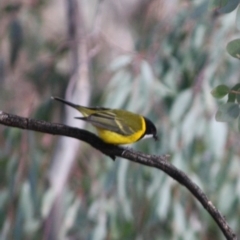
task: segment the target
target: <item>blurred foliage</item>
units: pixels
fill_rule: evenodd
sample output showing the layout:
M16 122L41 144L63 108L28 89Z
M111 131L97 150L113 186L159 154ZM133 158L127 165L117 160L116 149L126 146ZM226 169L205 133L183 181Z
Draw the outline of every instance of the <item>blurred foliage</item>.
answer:
M237 40L234 40L228 43L227 48L228 53L232 56L239 59L240 57L240 39L235 39Z
M203 189L213 203L225 217L238 236L240 235L240 167L239 134L234 119L239 118L239 61L227 55L227 51L236 57L239 52L239 40L230 41L236 39L235 24L239 27L240 18L239 1L221 0L165 1L161 0L141 1L134 5L133 1L128 1L121 4L121 8L112 1L96 1L82 1L89 34L89 53L97 45L100 49L89 63L93 92L91 105L126 109L146 115L155 122L161 139L157 144L150 139L142 141L134 145L135 149L156 155L167 153L171 155L171 162L185 173ZM225 239L213 220L185 188L171 179L162 172L119 159L114 162L93 149L84 145L68 181L67 188L59 205L63 216L57 221L60 225L59 232L63 239L192 239ZM50 95L63 96L71 73L67 38L66 9L62 8L62 18L58 7L59 1L24 1L20 4L10 3L5 0L0 3L0 97L1 110L24 116L28 116L49 121L61 122L59 110L59 105L51 102ZM0 214L0 239L47 239L49 229L57 223L51 221L53 194L48 181L48 172L57 137L0 126ZM229 125L215 121L217 111L217 120L232 121ZM101 26L97 25L99 15L103 22ZM220 104L212 96L219 98ZM97 33L98 26L102 30Z
M225 96L226 95L228 95L228 102L220 106L216 114L216 120L222 122L233 122L233 120L237 119L240 111L239 106L240 95L239 88L240 84L238 83L232 87L230 91L226 85L219 85L212 90L212 95L216 98L221 98ZM215 4L215 8L216 6L218 12L221 13L227 13L231 12L236 9L240 2L239 0L236 0L232 1L216 1ZM234 40L233 40L228 43L226 48L228 53L233 57L239 59L240 57L240 39L236 39ZM237 11L236 22L237 27L239 27L240 10L240 5ZM240 132L240 118L238 121L238 129Z
M23 38L23 32L22 27L18 19L14 19L10 22L9 29L10 34L9 32L10 52L10 65L13 67L16 61L22 44Z

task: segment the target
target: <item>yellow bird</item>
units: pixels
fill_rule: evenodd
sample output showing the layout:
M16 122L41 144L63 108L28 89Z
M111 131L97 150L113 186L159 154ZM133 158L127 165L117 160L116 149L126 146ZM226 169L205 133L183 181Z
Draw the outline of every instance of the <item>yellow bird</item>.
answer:
M143 138L148 137L152 137L156 140L158 140L156 127L149 119L143 116L125 110L117 109L113 109L98 107L86 107L74 104L63 99L56 97L51 97L54 99L70 106L76 109L82 113L83 117L76 117L76 119L80 119L90 123L97 129L99 137L105 142L111 144L117 145L128 144L138 141Z

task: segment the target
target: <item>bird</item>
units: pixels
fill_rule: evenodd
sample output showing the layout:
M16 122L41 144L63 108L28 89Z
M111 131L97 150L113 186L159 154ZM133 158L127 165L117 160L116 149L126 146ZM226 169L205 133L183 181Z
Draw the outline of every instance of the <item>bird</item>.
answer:
M144 138L149 137L153 137L156 142L158 140L157 131L156 127L151 120L141 115L128 111L121 109L113 109L101 107L87 107L75 104L58 97L51 97L55 100L72 107L81 112L83 117L74 117L92 124L96 129L98 133L99 138L106 143L116 145L121 145L130 144L138 141Z

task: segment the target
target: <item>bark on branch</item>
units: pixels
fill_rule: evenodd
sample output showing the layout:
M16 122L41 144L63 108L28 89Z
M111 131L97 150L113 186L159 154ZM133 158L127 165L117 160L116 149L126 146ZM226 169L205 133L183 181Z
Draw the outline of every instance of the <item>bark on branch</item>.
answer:
M98 150L114 159L115 157L119 157L151 167L153 167L161 170L187 188L202 205L212 217L228 240L237 240L237 237L226 221L224 217L207 197L205 193L194 183L191 180L186 174L179 170L170 163L167 155L157 156L146 154L129 149L108 144L105 143L99 138L94 134L85 130L71 127L65 125L54 123L50 123L45 121L26 118L21 117L3 112L0 112L0 124L8 126L13 127L45 133L56 135L59 135L71 137L78 139L87 143Z

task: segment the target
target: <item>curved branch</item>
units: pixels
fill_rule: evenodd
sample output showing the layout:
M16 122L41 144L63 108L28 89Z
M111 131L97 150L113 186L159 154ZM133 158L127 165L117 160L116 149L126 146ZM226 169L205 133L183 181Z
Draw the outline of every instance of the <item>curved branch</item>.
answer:
M75 138L83 141L89 144L103 153L113 158L113 159L117 156L151 167L159 169L163 171L188 189L203 206L209 213L220 228L223 233L227 239L232 240L237 240L236 236L222 215L218 210L207 197L205 193L194 183L191 180L186 174L174 167L171 163L167 161L168 157L167 155L158 156L150 155L135 151L131 149L127 149L105 143L99 138L94 134L85 130L71 127L62 124L50 123L45 121L26 118L21 117L14 115L2 112L0 112L0 124L8 126L40 132L47 133L55 135L61 135Z

